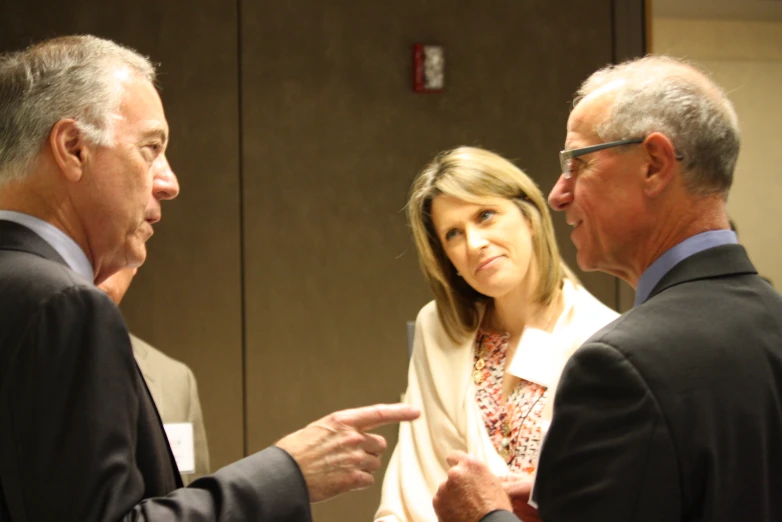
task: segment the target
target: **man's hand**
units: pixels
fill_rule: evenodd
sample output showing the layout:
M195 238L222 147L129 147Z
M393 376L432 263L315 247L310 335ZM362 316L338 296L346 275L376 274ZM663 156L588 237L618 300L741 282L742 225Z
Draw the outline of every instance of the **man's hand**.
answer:
M416 408L405 404L379 404L371 406L335 412L280 440L276 445L291 455L300 467L308 488L311 502L319 502L349 491L363 489L375 484L373 473L381 467L380 454L388 447L383 436L364 432L383 425L416 419L421 414Z
M524 522L542 522L536 509L528 504L533 483L533 479L527 476L510 475L502 481L504 488L510 499L514 514Z
M440 522L479 522L486 514L497 509L512 510L511 502L499 478L492 474L486 465L472 457L462 452L456 452L448 456L447 461L451 468L448 473L448 480L441 484L433 500L433 506Z

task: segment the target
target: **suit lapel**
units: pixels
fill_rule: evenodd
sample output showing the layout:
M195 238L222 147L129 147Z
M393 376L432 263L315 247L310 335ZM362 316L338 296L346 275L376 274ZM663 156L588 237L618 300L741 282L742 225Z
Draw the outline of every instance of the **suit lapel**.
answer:
M676 285L700 279L707 279L732 275L757 274L756 270L749 259L743 246L735 244L726 244L705 250L688 257L673 267L659 282L650 294L649 299L663 291Z
M10 250L30 253L59 263L67 267L68 265L52 246L37 234L26 227L10 221L0 220L0 250Z

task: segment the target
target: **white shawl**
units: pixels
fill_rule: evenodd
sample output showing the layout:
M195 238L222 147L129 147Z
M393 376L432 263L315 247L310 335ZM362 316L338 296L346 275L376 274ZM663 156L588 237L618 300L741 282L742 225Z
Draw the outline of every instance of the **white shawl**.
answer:
M431 501L439 485L446 480L448 468L446 457L455 450L465 451L486 463L497 476L508 474L508 467L493 446L475 398L476 389L472 377L475 334L459 345L451 341L438 318L436 303L432 301L423 307L417 316L413 349L404 401L421 408L421 418L413 422L400 424L398 443L391 457L383 482L381 502L374 521L391 522L437 522ZM561 371L570 355L592 334L619 315L601 303L584 289L566 280L563 289L564 308L552 331L557 351L550 388L555 391ZM552 393L542 414L545 428L550 423L553 401ZM539 349L553 349L542 345Z

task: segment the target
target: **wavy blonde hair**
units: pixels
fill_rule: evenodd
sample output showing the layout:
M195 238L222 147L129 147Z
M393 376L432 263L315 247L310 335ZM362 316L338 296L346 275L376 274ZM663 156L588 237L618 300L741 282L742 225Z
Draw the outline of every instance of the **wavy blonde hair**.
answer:
M534 302L549 304L558 295L565 277L578 281L561 260L549 211L544 196L531 178L505 158L487 150L473 147L459 147L439 154L424 168L414 181L406 208L410 225L412 229L421 268L434 294L439 316L449 337L459 343L468 337L478 328L483 309L491 298L478 292L462 279L447 256L434 228L431 213L432 202L436 196L445 195L465 201L478 203L490 197L501 197L513 201L530 224L532 232L533 251L541 276L533 293Z

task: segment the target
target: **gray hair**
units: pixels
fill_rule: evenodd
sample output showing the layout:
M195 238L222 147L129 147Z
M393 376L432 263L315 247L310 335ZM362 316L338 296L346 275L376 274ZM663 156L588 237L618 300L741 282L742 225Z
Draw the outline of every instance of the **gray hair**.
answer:
M154 65L146 58L134 51L111 41L87 35L59 37L39 43L21 51L0 55L0 184L12 179L20 179L30 173L41 149L56 122L65 118L73 118L87 141L99 145L111 145L114 140L113 115L118 112L122 99L123 89L120 81L112 73L125 67L131 74L154 83L156 74Z
M731 186L740 144L738 119L732 104L724 92L704 71L684 61L664 56L647 56L642 58L603 68L588 78L578 90L574 105L595 91L603 88L616 94L607 118L594 129L597 135L605 141L644 137L654 132L660 132L671 140L683 165L683 174L686 186L694 194L705 195L719 193L726 197Z

